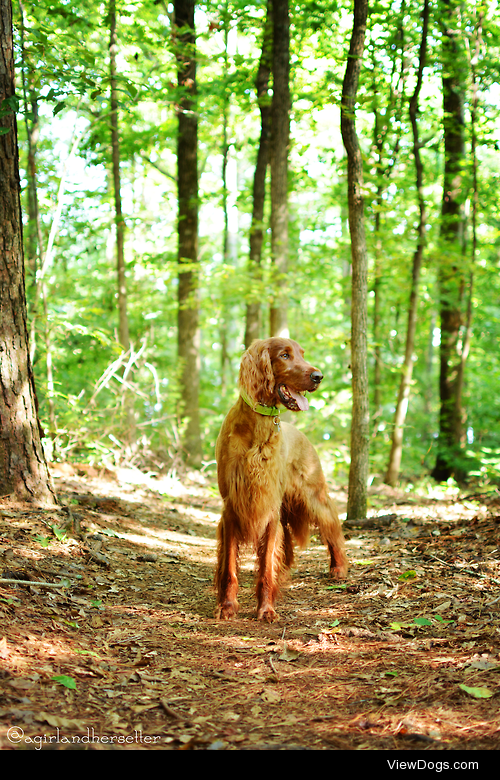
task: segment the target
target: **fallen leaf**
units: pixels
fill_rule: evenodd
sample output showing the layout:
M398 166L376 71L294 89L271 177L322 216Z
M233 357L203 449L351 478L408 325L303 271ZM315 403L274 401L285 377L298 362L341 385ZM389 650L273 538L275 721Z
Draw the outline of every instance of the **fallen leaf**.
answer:
M262 700L271 703L277 703L281 701L281 697L278 691L271 688L267 688L263 690L261 696Z
M37 721L43 721L56 728L75 728L83 731L86 727L84 722L80 720L66 718L53 715L43 711L34 716Z
M295 660L301 656L299 652L289 649L286 643L284 643L284 648L282 654L277 658L281 661L285 661L290 662Z
M72 677L64 675L55 675L51 679L59 683L65 687L75 690L77 686L76 685L76 681Z
M474 670L490 670L499 668L497 663L493 660L483 657L473 659L471 663L468 665L467 669Z
M224 721L229 722L234 722L239 720L240 719L240 715L232 711L229 711L222 716Z
M23 679L17 679L15 680L9 681L9 684L16 689L21 691L24 690L28 690L33 687L35 683L31 680Z
M449 609L451 605L451 601L446 601L437 606L434 610L434 612L443 612Z
M459 684L459 687L465 692L471 696L480 699L489 698L493 696L493 692L491 692L488 688L484 687L470 687L463 684Z

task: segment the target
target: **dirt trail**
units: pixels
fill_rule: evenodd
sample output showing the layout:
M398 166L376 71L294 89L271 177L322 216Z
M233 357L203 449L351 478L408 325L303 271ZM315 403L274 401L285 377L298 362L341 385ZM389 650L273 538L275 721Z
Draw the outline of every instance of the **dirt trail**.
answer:
M347 583L339 587L327 578L327 554L317 538L296 557L296 565L279 602L280 621L268 626L254 620L253 556L242 558L241 616L233 622L215 622L212 582L220 502L213 486L200 480L146 479L133 472L91 476L67 467L54 472L62 509L46 512L0 500L0 574L3 580L32 581L32 585L0 582L0 748L5 749L126 749L261 750L265 749L441 751L458 750L497 750L500 746L498 707L500 692L500 509L494 501L419 500L389 489L371 491L373 527L349 530L347 546L351 567ZM346 497L340 490L336 496L342 511ZM48 588L38 582L66 585L62 588Z

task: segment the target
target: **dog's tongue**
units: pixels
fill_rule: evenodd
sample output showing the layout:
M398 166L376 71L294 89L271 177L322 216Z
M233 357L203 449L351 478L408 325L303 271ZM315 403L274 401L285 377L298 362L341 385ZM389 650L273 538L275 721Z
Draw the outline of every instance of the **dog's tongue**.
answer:
M293 398L296 402L299 409L303 411L308 410L309 404L307 398L303 395L299 393L292 390L291 388L287 387L288 391Z

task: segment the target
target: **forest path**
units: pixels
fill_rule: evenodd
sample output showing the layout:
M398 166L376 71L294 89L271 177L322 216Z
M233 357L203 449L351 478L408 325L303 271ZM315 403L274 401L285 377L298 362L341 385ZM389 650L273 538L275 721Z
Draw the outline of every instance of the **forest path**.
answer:
M346 532L350 569L347 582L340 587L327 578L327 553L316 537L296 558L294 569L278 603L279 621L267 626L255 620L252 555L243 555L239 619L220 623L213 618L215 602L212 584L220 500L209 480L141 479L132 470L103 475L66 466L53 470L59 498L68 510L44 511L0 500L0 576L4 579L66 584L61 588L0 582L0 748L5 749L128 749L261 750L265 749L441 751L500 748L498 705L500 693L500 551L500 500L421 499L387 488L371 489L373 527ZM334 494L342 511L345 507L345 492Z

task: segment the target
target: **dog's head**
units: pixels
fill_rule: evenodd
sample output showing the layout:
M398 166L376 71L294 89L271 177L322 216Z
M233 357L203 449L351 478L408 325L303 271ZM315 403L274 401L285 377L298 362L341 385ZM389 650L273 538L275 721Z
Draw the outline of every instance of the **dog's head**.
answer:
M303 411L308 409L309 405L304 393L315 391L324 377L321 372L303 359L304 351L296 341L279 337L275 337L264 340L256 340L244 354L241 361L239 381L240 385L254 402L270 406L281 404L291 411Z

